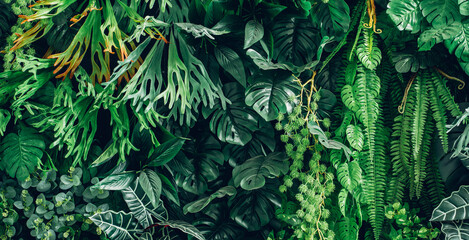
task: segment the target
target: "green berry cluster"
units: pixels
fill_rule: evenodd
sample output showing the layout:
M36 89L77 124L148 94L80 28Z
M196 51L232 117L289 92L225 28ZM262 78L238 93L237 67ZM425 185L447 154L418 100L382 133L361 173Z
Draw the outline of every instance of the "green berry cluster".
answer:
M34 49L28 45L14 51L14 52L9 50L14 46L14 41L21 35L32 27L32 24L29 22L22 23L24 19L18 18L16 24L11 27L11 35L6 38L7 43L4 49L0 49L6 54L3 55L4 61L4 66L3 66L5 70L21 70L21 65L15 59L19 57L23 57L25 55L33 55L36 53ZM11 3L11 9L15 15L32 15L33 11L28 7L35 1L25 0L18 0L16 1L6 0L5 3Z
M299 205L296 215L301 220L301 224L294 226L294 235L299 239L334 239L334 232L329 228L328 219L331 213L327 206L330 200L326 198L331 195L334 190L335 186L333 182L334 174L328 171L328 167L321 162L324 149L310 132L307 126L307 120L312 121L317 117L310 112L307 119L303 113L302 105L299 105L287 116L280 114L276 126L276 130L284 130L284 134L280 136L281 141L285 143L285 150L291 161L290 170L288 174L284 176L284 182L279 188L280 192L292 191Z

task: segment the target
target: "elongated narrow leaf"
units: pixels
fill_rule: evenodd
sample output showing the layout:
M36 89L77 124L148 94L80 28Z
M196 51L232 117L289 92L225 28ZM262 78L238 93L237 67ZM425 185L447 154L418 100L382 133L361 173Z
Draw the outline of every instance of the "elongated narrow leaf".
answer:
M218 46L214 51L216 59L222 68L232 75L234 79L238 81L243 87L246 87L246 76L243 63L241 59L237 53L233 50L230 48L223 46Z
M92 167L97 167L107 162L108 161L118 153L118 149L115 146L115 144L111 144L105 151L101 153L101 155L89 166Z
M175 138L163 143L157 147L156 148L153 154L149 157L150 161L147 165L153 167L161 166L165 164L174 158L180 150L185 141L184 139Z
M445 240L456 240L469 239L469 224L468 220L464 220L466 221L451 221L443 222L442 225L441 229L442 231L445 235Z
M95 185L94 184L93 188L97 188L105 190L121 190L127 188L134 180L136 176L135 172L124 172L122 173L118 173L110 175L107 177L103 179Z
M459 190L452 193L451 196L444 199L441 202L434 210L431 217L430 221L444 221L463 220L469 218L469 186L461 186Z
M108 210L110 211L96 213L96 214L90 217L93 222L106 233L107 237L114 240L124 240L135 239L134 234L142 231L141 227L138 222L131 213L117 212L112 211Z
M168 220L170 221L165 221L160 223L160 225L166 225L172 228L180 230L183 232L188 234L200 240L205 240L205 238L203 235L197 228L190 224L184 221L178 220Z
M264 35L264 29L263 25L255 20L251 20L246 24L245 28L245 32L244 49L246 49L253 45L255 43L259 41Z
M210 202L216 198L222 198L225 196L231 196L235 194L236 194L236 189L232 186L226 186L221 188L214 193L207 197L205 197L189 203L185 205L183 210L184 214L191 213L195 213L199 212L204 209L204 208L210 204Z
M139 183L149 198L152 204L155 208L159 206L159 201L162 189L162 185L161 180L158 175L153 171L148 169L144 169L139 176Z

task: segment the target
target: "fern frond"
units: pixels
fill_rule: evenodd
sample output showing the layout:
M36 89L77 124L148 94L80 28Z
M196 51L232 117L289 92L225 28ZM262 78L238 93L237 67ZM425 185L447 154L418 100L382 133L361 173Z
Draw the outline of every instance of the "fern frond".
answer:
M434 129L434 125L432 121L428 121L425 125L421 148L414 163L414 178L415 194L417 198L420 198L422 191L424 182L426 178L427 171L426 169L431 145L432 135ZM413 189L411 189L411 196L412 198Z
M387 180L387 185L385 195L385 203L387 204L391 204L397 202L401 202L404 197L404 191L406 186L400 175L393 173ZM395 170L391 170L392 173Z
M442 199L446 196L444 184L441 177L440 172L438 165L439 160L432 156L427 162L426 171L427 173L424 186L425 194L428 198L431 205L431 210L438 206Z
M451 115L455 117L462 115L462 111L460 109L458 105L454 100L454 98L451 93L449 89L446 85L446 79L443 79L437 72L433 71L432 72L433 77L432 75L433 84L434 84L442 102L445 106L448 111L450 111Z
M412 136L411 140L414 145L413 150L413 158L416 160L418 157L418 155L421 150L424 132L425 123L427 119L428 103L429 103L426 89L425 78L420 74L416 76L416 81L414 82L414 86L416 93L415 108L413 112L412 131Z
M448 151L448 136L446 130L446 126L447 120L445 107L438 95L437 90L433 82L429 78L426 82L429 95L430 102L430 106L433 112L433 118L435 121L439 136L440 140L441 140L444 152L447 153ZM425 77L434 78L435 76L431 74L426 74Z

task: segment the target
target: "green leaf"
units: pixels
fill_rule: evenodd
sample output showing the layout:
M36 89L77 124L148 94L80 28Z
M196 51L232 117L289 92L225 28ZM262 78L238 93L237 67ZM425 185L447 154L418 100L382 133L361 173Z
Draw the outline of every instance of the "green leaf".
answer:
M0 136L3 136L6 130L6 128L11 118L11 115L9 111L4 109L0 109Z
M120 240L135 239L134 234L138 233L143 231L143 230L134 217L132 213L116 212L109 210L104 212L99 212L90 217L90 218L97 226L103 230L110 239Z
M190 235L200 240L205 240L205 238L203 235L197 228L190 224L184 221L178 220L167 220L169 221L165 221L158 224L166 226L168 226L175 229L181 230L181 231Z
M428 22L431 23L434 28L442 28L455 22L459 22L461 19L461 15L459 14L457 0L423 0L420 4L422 11L423 16L426 17Z
M159 201L162 189L162 185L161 180L157 174L153 170L145 169L139 176L139 183L142 187L144 191L147 195L149 197L150 201L155 208L158 207L158 201Z
M141 182L137 176L137 180L133 182L126 188L121 191L124 199L129 209L141 225L145 228L149 227L153 222L152 215L152 211L155 212L156 207L154 207L149 196L146 193L143 188L147 186L141 185L140 182ZM166 219L163 217L159 217L159 220ZM163 203L159 202L158 206Z
M352 191L360 184L362 176L362 170L359 165L357 161L352 161L354 162L346 162L338 165L337 172L338 179L342 186L349 190L350 191Z
M438 206L434 209L430 221L444 221L463 220L469 218L469 212L465 210L469 207L469 186L461 186L458 191L454 191L450 196L442 200Z
M346 212L349 195L349 193L347 189L342 187L338 195L338 203L340 211L344 217L345 215L346 217Z
M190 23L175 23L176 26L189 33L190 33L196 38L204 37L204 36L213 40L216 38L213 36L217 36L226 34L230 32L225 29L223 30L217 30L211 29L201 25Z
M149 157L150 161L147 166L154 167L162 166L165 164L170 161L175 157L182 147L185 141L184 139L177 138L166 141L155 148L155 150L151 156Z
M232 103L223 108L222 104L218 103L212 108L204 107L202 111L204 117L207 118L211 116L209 124L210 129L221 141L233 144L244 145L252 139L252 132L258 129L258 123L259 119L258 115L247 106L244 101L244 92L241 86L236 83L228 83L223 85L223 91L226 96Z
M340 240L354 240L358 239L359 227L354 218L343 217L337 224L338 238Z
M336 0L332 1L322 2L317 6L319 7L313 9L312 11L317 18L321 27L327 29L329 34L327 35L333 35L342 36L348 31L351 19L350 18L350 10L348 4L343 0Z
M189 203L184 206L183 210L184 214L191 213L196 213L201 211L210 204L211 201L217 198L222 198L225 196L231 196L235 194L236 194L236 189L232 186L226 186L221 188L214 193L209 196L205 197Z
M274 63L269 59L264 58L260 53L253 49L248 49L246 53L260 69L265 70L284 69L284 70L289 68L284 64Z
M264 29L263 25L255 20L251 20L246 24L245 28L245 32L244 47L245 50L251 46L263 38L264 34Z
M455 36L446 40L445 41L445 45L448 49L450 53L454 54L457 57L463 61L469 61L469 19L465 19L460 26L459 32L452 36Z
M419 51L428 51L436 44L440 43L444 41L452 38L458 34L461 30L461 23L459 22L454 22L453 24L445 26L444 28L433 28L426 30L421 34L420 35L418 39L418 43Z
M398 29L402 31L405 30L411 31L412 33L416 33L420 31L423 18L419 5L419 0L391 0L388 5L387 13L396 25Z
M177 189L175 188L169 179L165 176L159 173L157 173L162 183L162 194L168 198L170 200L175 203L179 206L180 204L180 202Z
M363 131L360 126L356 125L349 125L346 130L346 136L349 143L351 147L355 148L357 151L361 151L363 148L365 137Z
M12 133L6 135L2 142L0 147L1 159L1 166L12 178L15 177L20 181L25 181L29 174L34 172L41 161L45 147L44 141L40 134L34 129L24 127L26 128L20 128L18 134Z
M448 221L442 222L442 226L441 228L442 232L446 235L444 240L454 240L469 239L469 223L466 219L466 221Z
M353 87L349 85L346 85L342 88L341 93L341 98L346 107L350 109L351 111L356 112L359 110L359 104L355 95L355 92L353 91Z
M278 190L274 189L270 186L266 186L266 188L249 191L243 190L230 199L229 203L230 209L230 216L237 223L249 231L255 231L268 224L274 216L275 208L281 206L281 198L278 194Z
M230 48L223 46L219 46L214 49L215 56L217 60L221 67L229 73L244 87L246 87L246 76L243 63L241 59L237 53L233 50Z
M109 190L122 190L128 187L134 180L136 176L135 172L131 171L127 172L124 172L110 175L103 179L92 187L92 188L96 189Z
M293 108L293 102L291 101L299 92L299 87L297 83L293 81L294 79L290 72L269 71L253 75L252 78L252 83L246 91L246 96L245 101L248 106L252 106L255 111L267 121L272 121L278 117L279 113L283 113L283 114L291 112Z
M374 37L374 32L371 30L364 30L363 32L363 36L361 39L360 43L357 47L357 50L356 50L358 58L363 65L364 66L369 69L372 70L376 69L376 67L380 64L382 56L381 55L381 51L378 47L377 41Z
M116 147L114 143L113 143L104 151L100 154L98 158L96 158L90 166L90 168L97 167L107 162L118 153L118 149Z
M459 10L461 14L461 15L465 16L469 16L469 0L458 0Z
M282 174L286 174L288 170L289 163L287 162L288 158L282 153L278 152L274 152L266 156L258 156L247 160L243 164L238 166L234 168L232 174L234 183L236 187L239 186L246 190L252 190L262 188L265 184L265 178L271 178L278 177Z

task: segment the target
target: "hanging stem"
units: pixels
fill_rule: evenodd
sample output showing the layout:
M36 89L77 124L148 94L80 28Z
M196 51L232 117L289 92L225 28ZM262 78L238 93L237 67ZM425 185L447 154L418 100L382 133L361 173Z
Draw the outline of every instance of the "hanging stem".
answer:
M404 96L401 103L398 107L398 112L401 114L403 114L405 110L406 101L408 96L408 93L412 84L415 79L417 75L417 73L414 73L411 78L406 87L405 91Z
M367 12L369 17L369 21L368 23L364 23L363 26L367 28L372 28L374 33L378 34L382 33L382 30L376 28L377 19L376 18L376 7L374 1L375 0L371 0L367 1Z
M448 79L456 81L460 83L458 86L458 89L461 90L465 87L465 82L462 80L458 78L454 77L451 76L447 74L440 69L435 66L434 69L440 73L440 74Z

